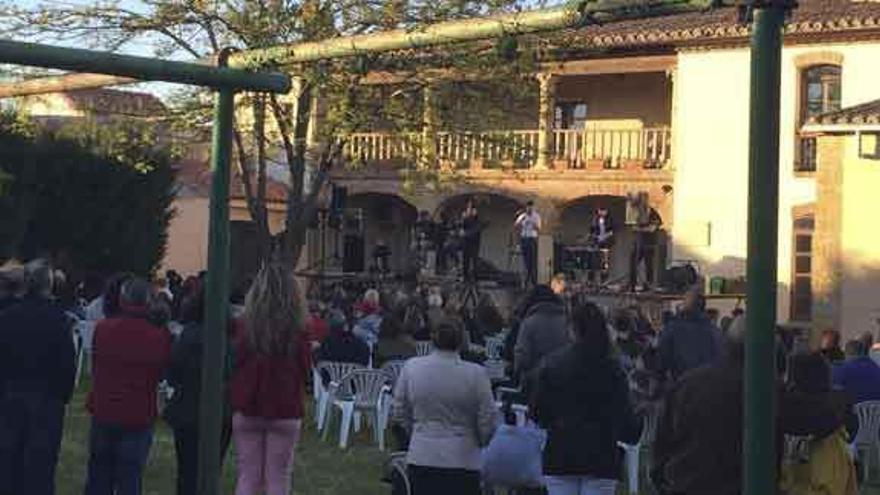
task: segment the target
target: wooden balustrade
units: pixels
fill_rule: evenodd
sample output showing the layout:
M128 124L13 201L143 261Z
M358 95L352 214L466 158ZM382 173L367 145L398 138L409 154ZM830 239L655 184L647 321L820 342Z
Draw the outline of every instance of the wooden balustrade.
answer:
M637 129L609 129L555 130L552 154L554 161L563 161L569 169L582 169L591 164L598 164L603 168L617 169L632 166L653 169L666 167L671 155L671 130L667 126ZM512 130L476 133L466 132L438 132L436 140L436 154L438 161L459 168L500 168L504 167L527 168L534 166L538 155L539 130ZM346 153L350 160L360 164L395 164L399 166L410 166L418 162L418 157L422 150L422 136L416 133L379 133L356 133L349 136Z

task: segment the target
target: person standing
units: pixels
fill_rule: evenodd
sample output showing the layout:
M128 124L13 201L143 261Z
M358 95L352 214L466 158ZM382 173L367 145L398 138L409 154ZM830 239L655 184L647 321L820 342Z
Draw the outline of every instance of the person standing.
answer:
M705 299L700 293L690 292L685 297L684 307L679 315L672 319L665 327L660 336L659 347L661 366L661 371L664 375L669 374L674 380L690 369L714 362L720 358L722 349L721 333L719 329L712 324L705 312Z
M596 251L592 253L593 259L590 265L590 273L591 281L595 281L597 272L602 282L606 281L609 275L611 259L611 251L614 241L615 228L613 218L611 217L607 208L601 207L595 211L591 220L590 229L591 238Z
M392 420L411 435L407 459L409 475L413 495L479 495L480 489L481 449L488 445L496 429L498 416L488 376L481 366L463 361L458 352L463 340L463 328L457 320L443 320L432 332L435 351L427 357L409 359L403 369L394 390Z
M532 413L540 426L548 431L548 440L544 453L543 467L549 495L615 495L621 466L621 454L616 442L635 443L640 433L640 427L630 402L627 378L613 355L606 320L601 310L594 304L589 302L574 310L572 327L575 340L574 344L549 356L537 372L535 392L532 396Z
M474 202L472 200L467 203L466 208L462 215L462 221L461 225L462 235L462 270L464 280L468 282L476 282L477 261L479 257L481 242L481 233L482 227L480 223L479 214Z
M520 237L520 244L527 285L532 286L537 285L537 258L538 254L537 241L542 226L541 215L535 210L533 201L526 202L526 209L518 215L515 221L515 226L519 233Z
M55 489L55 472L62 435L65 407L72 395L75 374L74 349L71 325L64 312L51 301L52 269L45 261L34 261L25 266L23 276L25 295L15 303L0 312L0 493L15 495L52 495Z
M833 382L834 386L848 393L853 403L880 400L880 367L868 356L868 352L864 342L860 340L850 340L845 346L846 361L833 367Z
M170 332L150 321L149 306L153 291L151 284L141 278L132 278L122 285L119 300L119 312L116 316L99 321L96 326L93 338L93 376L92 389L88 399L88 408L92 415L88 474L85 495L137 495L141 493L142 473L152 444L157 407L157 391L159 382L170 362L172 339Z
M233 435L237 456L237 477L236 495L287 495L291 488L294 451L299 438L304 410L304 396L306 380L310 369L310 352L305 326L304 302L292 271L281 265L274 264L263 267L257 275L246 297L243 327L235 342L235 370L230 382L230 400L233 411Z
M163 417L173 430L177 467L177 495L189 495L197 492L197 482L201 378L204 335L204 312L205 306L203 286L200 282L186 294L178 294L181 299L181 322L183 330L174 343L167 379L174 392L163 413ZM221 458L225 457L231 434L231 416L224 404L224 418L221 441Z
M561 298L545 285L539 285L534 287L530 296L530 306L526 311L525 316L520 324L514 350L514 376L519 379L519 384L528 389L532 371L536 369L543 358L568 345L571 341L568 329L568 320L565 307Z

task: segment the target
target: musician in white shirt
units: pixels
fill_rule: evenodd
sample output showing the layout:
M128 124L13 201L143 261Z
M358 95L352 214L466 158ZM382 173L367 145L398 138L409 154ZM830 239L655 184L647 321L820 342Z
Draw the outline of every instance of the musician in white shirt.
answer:
M529 201L526 205L526 209L517 216L515 223L515 228L519 231L520 239L521 252L526 278L527 285L537 285L537 241L541 228L541 215L535 210L533 201Z

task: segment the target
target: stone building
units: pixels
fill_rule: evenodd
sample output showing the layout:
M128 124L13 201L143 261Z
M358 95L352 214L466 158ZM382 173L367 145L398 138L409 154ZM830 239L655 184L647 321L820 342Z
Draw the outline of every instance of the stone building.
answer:
M692 259L705 276L739 277L745 274L747 202L749 70L749 25L740 22L737 8L722 8L711 11L586 27L562 33L577 50L566 60L544 61L532 82L535 95L530 105L519 109L515 124L509 128L468 131L423 129L419 147L429 138L434 160L430 165L455 178L447 187L406 186L405 171L419 166L404 153L406 136L381 129L352 135L347 153L360 167L335 173L333 182L348 189L348 208L362 211L367 246L381 238L398 252L406 252L417 211L426 210L437 218L447 212L457 215L466 200L476 195L482 215L487 222L481 255L499 268L516 267L512 259L512 222L517 208L532 199L544 218L540 271L544 281L551 273L554 242L570 242L587 231L590 210L604 204L622 224L627 193L647 192L651 208L659 215L666 237L664 264ZM802 0L786 26L782 60L778 309L779 321L810 323L814 312L815 268L807 259L822 221L814 216L823 201L819 179L826 165L816 134L808 127L812 117L878 99L880 67L880 3L844 0ZM233 200L233 218L247 219L241 201ZM623 254L614 261L615 276L626 270ZM278 229L285 205L281 200L274 205ZM627 246L629 231L623 230L618 246ZM839 214L830 216L828 222L840 222ZM427 115L426 124L436 121L436 115ZM855 236L846 242L868 242Z

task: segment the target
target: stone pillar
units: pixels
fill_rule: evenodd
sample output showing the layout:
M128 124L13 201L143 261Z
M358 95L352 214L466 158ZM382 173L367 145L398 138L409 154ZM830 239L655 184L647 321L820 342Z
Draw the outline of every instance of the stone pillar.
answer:
M424 169L428 169L437 165L437 137L438 117L436 97L436 86L432 83L428 83L423 88L422 140L419 158L419 166Z
M539 129L535 168L538 169L548 169L552 165L554 154L554 135L553 128L555 117L555 102L556 84L557 76L546 73L542 73L537 76L539 84Z
M842 296L841 292L842 270L842 193L846 136L825 135L818 138L816 183L815 228L813 237L812 276L813 308L813 322L814 336L826 328L840 329Z

